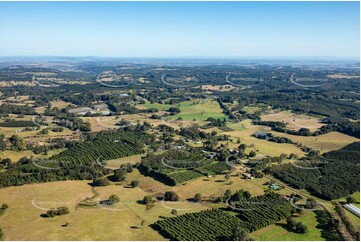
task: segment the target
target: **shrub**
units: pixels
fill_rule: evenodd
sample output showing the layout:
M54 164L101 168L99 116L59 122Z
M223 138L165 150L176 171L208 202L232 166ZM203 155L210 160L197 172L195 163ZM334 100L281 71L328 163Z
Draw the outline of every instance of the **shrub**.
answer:
M119 203L120 202L120 198L116 195L114 194L110 196L108 200L110 205L113 204Z
M132 185L130 186L134 188L137 187L139 185L139 181L137 180L133 180L130 185Z
M152 196L151 196L147 195L149 196L144 196L143 201L144 204L147 205L152 203L153 201L153 200Z
M199 193L197 193L194 198L195 201L197 202L201 202L202 200L202 195Z
M167 201L177 201L179 200L179 196L173 191L167 191L164 196L164 199Z
M68 208L69 207L58 207L60 208L52 209L48 210L46 214L47 217L52 217L59 216L63 215L71 213L70 212Z
M106 186L110 185L110 183L108 179L106 178L100 178L98 179L94 179L92 185L95 186Z

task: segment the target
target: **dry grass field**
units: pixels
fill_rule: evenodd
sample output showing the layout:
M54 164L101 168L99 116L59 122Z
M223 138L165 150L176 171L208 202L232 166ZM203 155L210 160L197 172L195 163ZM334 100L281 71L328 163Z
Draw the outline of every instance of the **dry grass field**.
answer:
M290 144L282 144L259 139L257 139L251 135L258 131L269 132L272 130L268 127L255 125L252 125L250 120L245 120L236 124L229 124L230 129L231 128L235 130L233 131L226 132L219 130L218 133L223 134L229 135L233 138L233 142L229 142L229 147L234 149L240 145L236 142L239 137L241 143L246 144L249 148L245 151L248 152L251 150L258 150L258 154L266 156L278 156L282 154L282 153L289 154L293 153L299 156L303 156L306 154L294 145Z
M341 74L336 74L326 76L330 78L334 78L339 79L337 78L344 79L348 79L359 78L359 76L352 76L345 74L339 73Z
M141 161L141 158L144 156L146 156L146 154L141 154L137 155L134 155L117 159L109 160L108 160L106 165L108 168L117 169L123 164L125 163L129 163L134 165L135 164Z
M266 178L250 180L241 179L237 176L232 176L229 181L225 181L223 174L210 178L200 178L179 186L171 187L157 181L150 177L142 176L136 168L121 185L112 185L104 187L97 187L93 190L98 194L92 201L106 200L113 193L120 197L121 203L108 207L99 207L86 208L76 207L77 203L94 195L88 181L66 181L27 185L0 189L0 203L7 203L9 208L0 220L0 224L5 234L5 240L52 240L164 240L164 238L148 226L158 220L160 216L171 216L171 209L177 209L179 214L198 211L225 205L210 203L205 201L201 203L194 203L186 201L199 192L206 198L214 196L220 196L228 189L235 191L241 189L249 190L253 196L264 194L264 184ZM159 201L155 202L153 207L147 210L145 205L138 203L147 195L162 194L174 190L180 197L180 202L165 202ZM67 205L70 210L70 214L52 218L45 218L39 217L48 209ZM139 186L135 188L126 187L132 180L140 180ZM68 226L62 227L66 222Z
M308 227L308 231L306 234L302 234L291 232L284 228L286 221L284 220L256 231L250 234L250 237L256 240L269 241L324 241L325 239L321 237L321 230L316 227L317 221L315 213L311 211L306 211L301 215L295 216L294 218L297 222L301 222Z
M295 130L299 130L301 128L307 128L312 132L317 130L325 124L320 123L320 119L315 117L303 114L298 115L288 111L281 111L283 112L279 112L271 114L262 115L261 117L263 121L277 121L287 123L287 128Z
M316 150L320 150L321 154L332 150L336 150L341 148L353 142L358 141L359 141L359 139L337 132L332 132L325 134L317 136L299 136L282 133L271 131L272 134L288 138L295 142L298 142L304 145Z
M52 108L56 107L60 109L65 108L69 105L73 105L69 102L67 102L60 100L56 100L58 101L51 101L50 103L52 106Z
M203 85L200 87L204 90L211 91L222 91L224 92L229 91L233 89L235 89L235 87L231 85Z
M30 150L18 151L6 150L4 151L0 151L0 159L10 158L12 162L16 162L21 158L23 157L27 157L34 156L34 153Z

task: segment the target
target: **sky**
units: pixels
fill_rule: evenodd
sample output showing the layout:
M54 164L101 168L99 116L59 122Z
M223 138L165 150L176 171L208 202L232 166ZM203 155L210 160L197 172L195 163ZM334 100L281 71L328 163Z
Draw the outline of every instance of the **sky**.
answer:
M115 57L248 57L252 56L265 57L325 56L344 57L359 57L360 49L360 2L0 2L0 56L92 56Z

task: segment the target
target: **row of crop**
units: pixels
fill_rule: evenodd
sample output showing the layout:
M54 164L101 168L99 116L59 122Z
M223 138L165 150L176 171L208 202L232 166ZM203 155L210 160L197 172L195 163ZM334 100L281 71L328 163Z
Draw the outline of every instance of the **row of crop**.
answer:
M15 121L5 122L0 123L0 127L30 127L37 126L33 121L19 120Z
M206 241L204 240L212 241L229 240L232 234L233 229L242 226L242 222L234 216L217 209L209 210L194 213L189 213L179 216L172 218L168 218L164 220L157 221L154 226L160 233L169 238L173 240L192 241Z
M204 176L198 172L191 170L183 170L185 171L181 171L169 174L170 177L174 179L177 183L183 183L187 181L195 179Z
M210 165L203 166L197 169L200 172L204 174L209 175L219 174L230 169L231 168L230 165L227 164L223 162L217 162L219 163L208 164Z
M238 217L243 221L243 225L245 229L251 232L275 223L283 219L288 217L295 212L295 208L285 199L279 195L272 193L264 195L255 197L248 199L243 199L230 204L234 207L238 208L234 211L238 212Z
M74 165L78 165L94 163L94 162L102 160L109 160L142 153L142 149L144 145L138 142L137 143L133 143L136 139L134 133L133 135L128 132L124 132L120 133L108 134L96 137L94 140L85 142L79 143L60 153L51 157L50 160L55 160L61 162L61 166ZM143 138L138 134L137 134L140 140Z

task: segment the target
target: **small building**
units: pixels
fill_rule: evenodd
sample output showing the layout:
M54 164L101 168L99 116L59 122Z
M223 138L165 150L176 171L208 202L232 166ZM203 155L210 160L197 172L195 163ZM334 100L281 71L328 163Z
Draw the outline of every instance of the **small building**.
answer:
M281 197L282 197L289 201L294 198L290 195L286 194L282 194Z
M242 173L243 176L248 179L254 179L254 176L251 174L247 172Z
M270 188L274 190L278 190L281 188L279 186L273 183L274 184L270 184L269 187Z
M79 108L74 108L67 111L70 113L80 115L84 115L85 113L93 111L93 109L89 107L77 107Z
M357 216L360 217L360 208L355 207L353 204L345 204L344 207L346 209Z
M94 109L98 111L101 111L108 110L108 105L104 103L99 104L95 105L94 104Z

